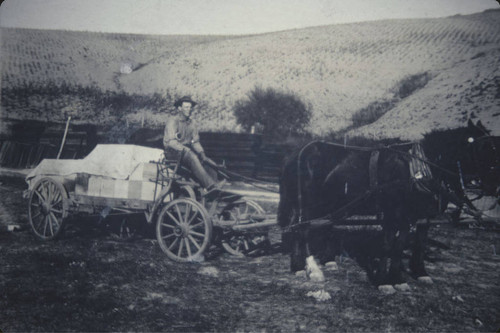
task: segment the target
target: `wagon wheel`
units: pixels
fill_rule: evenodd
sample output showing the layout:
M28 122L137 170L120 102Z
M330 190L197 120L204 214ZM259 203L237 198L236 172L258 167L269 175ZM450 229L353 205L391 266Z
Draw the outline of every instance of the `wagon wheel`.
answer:
M224 235L221 243L223 247L228 253L239 256L243 256L244 254L254 250L269 242L268 238L267 231L260 231L252 233L237 233L230 231ZM264 210L260 205L253 201L244 199L241 203L222 213L221 218L224 225L236 225L248 222L249 216L254 215L259 215L264 214Z
M36 236L43 240L51 240L56 238L62 232L64 225L64 221L68 214L67 192L61 184L53 179L46 177L37 181L32 190L29 198L28 215L31 227Z
M166 253L168 257L176 261L185 262L195 260L207 249L210 243L212 235L212 223L205 208L197 202L189 198L179 198L168 203L161 211L158 217L156 231L157 239L162 250Z

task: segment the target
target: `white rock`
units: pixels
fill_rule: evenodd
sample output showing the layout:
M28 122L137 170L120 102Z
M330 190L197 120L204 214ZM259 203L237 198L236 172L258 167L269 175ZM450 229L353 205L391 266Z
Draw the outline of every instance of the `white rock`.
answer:
M388 295L396 293L396 289L391 285L380 285L378 288L378 290L384 294Z
M11 224L7 226L8 231L12 232L14 231L18 231L22 228L19 225L15 224Z
M205 261L205 257L201 254L197 254L199 255L192 256L188 258L188 261L191 262L200 263Z
M147 296L146 299L158 299L163 297L163 294L161 293L151 292L147 292Z
M417 278L418 282L420 282L424 284L433 284L433 279L428 276L422 276Z
M316 282L324 282L325 278L323 273L317 264L313 256L310 256L306 258L306 272L311 281Z
M404 283L400 284L396 284L394 287L397 291L406 292L411 290L408 284L407 283Z
M323 290L319 290L314 292L312 290L305 295L309 297L313 297L318 301L326 301L331 299L331 296L327 291Z
M302 277L306 278L307 276L307 274L305 270L303 270L295 272L295 275L298 277Z
M204 275L207 276L218 277L219 273L219 271L217 268L210 266L206 266L208 267L203 267L198 270L198 274Z
M330 271L336 271L338 270L338 266L336 262L334 261L330 261L332 262L327 262L325 265L325 269L326 269Z
M124 63L120 65L120 72L123 74L128 74L132 73L133 69L132 70L132 65L128 63Z

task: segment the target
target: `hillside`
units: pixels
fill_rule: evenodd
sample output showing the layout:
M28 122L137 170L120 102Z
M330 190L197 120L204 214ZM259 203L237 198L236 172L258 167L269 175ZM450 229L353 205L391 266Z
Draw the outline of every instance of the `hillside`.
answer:
M394 20L326 26L249 36L152 36L16 29L1 29L2 73L2 117L64 120L69 113L84 121L113 121L125 117L130 121L142 121L154 125L162 123L167 115L157 111L162 100L171 103L175 96L190 94L200 102L198 118L204 130L239 131L231 112L235 101L244 98L255 86L270 87L296 94L313 108L313 117L309 130L318 136L333 132L350 130L349 135L360 134L368 136L414 139L430 129L461 126L469 116L477 117L496 134L500 134L500 10L492 10L477 14L436 19ZM374 104L387 104L384 115L374 123L357 129L353 127L352 115ZM405 95L400 92L403 83L411 77L426 77L421 87ZM96 104L95 97L101 93L113 97Z

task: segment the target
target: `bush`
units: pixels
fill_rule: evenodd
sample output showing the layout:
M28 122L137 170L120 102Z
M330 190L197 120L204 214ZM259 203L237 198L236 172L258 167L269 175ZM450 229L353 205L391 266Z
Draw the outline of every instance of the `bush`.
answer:
M401 80L396 88L396 94L400 99L405 98L409 96L417 90L423 88L433 77L427 72L417 74L408 76Z
M359 127L370 124L376 121L395 105L395 100L385 100L381 101L374 102L370 104L366 107L359 110L352 115L352 119L354 127Z
M359 127L364 126L372 123L376 121L395 106L396 103L409 96L419 89L423 88L432 78L432 75L427 72L417 74L408 76L402 79L394 88L394 98L387 100L387 99L370 103L368 106L357 111L352 115L353 127Z
M305 105L295 94L279 92L271 88L264 89L257 87L248 94L248 100L241 100L236 102L234 112L236 120L246 131L250 130L252 126L262 125L262 130L264 135L275 138L293 135L301 135L305 133L305 129L309 122L312 114L310 106Z

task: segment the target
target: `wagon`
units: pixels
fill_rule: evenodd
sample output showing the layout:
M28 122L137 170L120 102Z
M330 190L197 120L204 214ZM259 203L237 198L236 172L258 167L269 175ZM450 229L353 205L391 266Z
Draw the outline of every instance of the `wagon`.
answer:
M98 146L85 158L77 160L63 160L45 159L26 177L29 221L34 235L43 240L51 240L59 237L69 219L79 215L100 215L104 217L113 212L126 214L143 213L147 224L155 226L156 237L163 252L171 259L182 262L198 260L212 243L218 244L231 254L242 255L268 242L268 227L276 223L267 216L260 205L236 193L228 191L218 191L214 194L206 193L190 176L190 172L182 167L179 160L165 160L163 150L133 145L106 144Z

